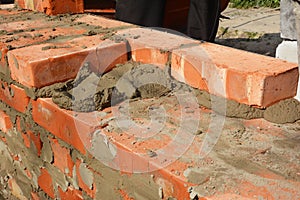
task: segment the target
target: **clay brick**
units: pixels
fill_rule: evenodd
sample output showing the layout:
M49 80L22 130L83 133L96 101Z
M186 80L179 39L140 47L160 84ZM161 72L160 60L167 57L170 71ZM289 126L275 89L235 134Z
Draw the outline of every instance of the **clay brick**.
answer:
M95 26L100 26L104 28L112 28L119 27L130 26L134 26L134 25L127 23L111 19L105 18L105 17L90 15L84 15L74 21L76 22L80 22L88 24Z
M69 0L65 1L55 0L56 1L50 0L46 0L48 1L42 1L43 5L42 3L43 10L44 10L46 14L52 15L68 13L83 13L84 11L84 1L82 0ZM45 9L46 6L46 11ZM40 1L42 0L38 0Z
M0 130L4 132L6 132L13 128L13 126L12 122L10 118L7 114L0 110Z
M169 52L183 45L199 44L200 42L189 38L181 37L177 35L168 33L161 31L156 30L147 28L134 28L130 29L123 30L118 32L118 35L127 39L130 46L131 51L133 60L138 61L145 63L150 63L158 65L164 65L168 62Z
M67 191L66 192L62 192L64 191L59 187L58 186L59 195L60 193L60 198L63 200L83 200L82 191L74 189L73 187L68 187Z
M24 113L26 110L29 102L29 98L26 94L25 90L19 87L12 84L8 86L8 84L0 81L0 83L2 86L0 89L0 99L5 103L12 107L18 111Z
M14 50L8 52L8 60L12 78L22 84L31 87L39 88L50 84L67 80L75 77L80 67L82 67L84 63L89 62L100 71L109 69L110 67L119 62L123 62L127 60L127 52L125 43L115 43L111 41L104 41L103 44L99 35L94 36L78 38L64 43L56 43L56 48L51 48L55 44L47 44L32 46ZM83 49L83 46L91 48Z
M99 123L93 118L93 114L89 113L78 113L62 109L60 109L57 105L53 103L51 99L39 99L36 101L32 101L32 110L33 120L37 123L56 136L65 142L71 145L79 151L84 154L86 152L84 144L87 145L90 143L90 134L93 133ZM81 119L87 119L84 121Z
M24 144L27 148L30 148L30 141L29 137L26 133L22 133L22 136Z
M78 35L80 35L87 32L88 31L79 27L59 27L51 28L51 22L48 26L41 29L36 29L32 28L32 30L24 32L15 33L11 35L4 35L0 37L0 44L3 43L2 45L11 49L16 49L28 46L42 43L55 38L59 36L67 36L74 37ZM6 54L1 55L5 57Z
M8 67L7 58L6 60L8 49L6 45L0 42L0 73L1 73L6 75L7 73Z
M6 23L1 23L0 26L0 30L4 30L8 32L21 31L29 29L42 28L46 28L55 24L52 21L52 23L48 21L48 22L44 20L38 19L34 19L32 20L22 21L18 21Z
M38 184L43 191L48 195L50 196L48 197L54 198L55 196L54 191L53 184L51 176L47 170L48 169L42 168L41 169L41 173L39 177L38 178Z
M19 7L25 9L25 0L15 0L14 3Z
M22 134L23 139L24 143L24 145L28 148L30 148L32 143L34 145L36 150L37 150L37 155L39 156L41 155L42 143L42 142L40 138L40 134L36 135L31 131L28 130L27 132L23 133Z
M22 132L21 121L21 117L20 116L16 116L16 129L18 132Z
M296 92L298 77L298 67L296 63L291 63L277 59L244 51L209 43L205 43L198 46L178 49L172 52L172 73L176 78L189 84L194 87L208 91L212 94L219 95L245 104L263 107L269 106L281 100L295 96Z
M7 76L9 76L8 70L9 71L7 59L7 53L9 49L16 49L45 42L46 41L50 40L55 37L64 35L65 36L74 36L82 34L87 32L87 30L79 28L80 27L57 27L54 29L51 28L51 22L49 26L49 27L43 29L39 29L25 32L15 33L12 35L4 35L0 37L0 72Z
M51 139L51 145L54 156L54 166L58 167L63 173L68 174L71 178L72 176L72 171L74 163L73 162L70 154L70 150L61 146L60 145L57 139Z
M8 16L17 14L23 12L27 12L25 11L15 10L5 9L1 9L0 11L0 15L3 16Z
M69 0L65 1L51 0L45 0L47 1L41 0L16 0L15 3L16 4L20 7L24 9L35 10L35 11L44 12L49 15L63 14L66 13L83 13L84 9L84 4L83 0Z

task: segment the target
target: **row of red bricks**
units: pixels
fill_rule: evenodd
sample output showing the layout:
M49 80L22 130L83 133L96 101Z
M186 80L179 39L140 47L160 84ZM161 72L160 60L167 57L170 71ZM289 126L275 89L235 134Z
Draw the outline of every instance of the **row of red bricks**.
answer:
M20 112L25 113L28 108L32 106L32 116L34 121L59 139L51 139L51 144L54 155L54 160L53 165L65 173L65 169L68 169L67 175L72 176L72 169L74 165L79 166L81 162L75 163L73 162L70 155L70 149L60 146L57 140L62 140L80 152L84 155L88 154L86 148L91 141L94 131L100 128L98 119L95 119L91 113L76 113L72 111L61 109L53 103L51 99L39 99L35 101L26 96L25 90L17 86L13 85L8 86L6 83L2 83L2 87L0 91L0 97L3 102L19 111ZM164 184L165 185L164 191L175 191L175 195L182 197L188 195L186 186L190 184L184 179L186 178L174 176L173 172L177 165L172 165L171 168L164 169L158 172L159 176L168 177L164 180L174 180L169 184ZM29 130L27 132L22 134L25 146L29 148L31 144L34 144L38 155L40 155L42 145L41 144L41 139ZM52 198L54 194L53 187L45 183L50 183L46 178L51 176L43 169L41 175L40 187ZM2 132L6 132L13 128L13 124L10 119L11 118L1 111L1 116L0 123ZM96 188L91 189L81 182L80 187L88 194L92 197L95 196ZM131 139L125 142L124 138L115 139L115 145L119 146L123 146L127 144L132 144ZM187 168L186 164L182 164L178 163L178 171L183 171ZM70 195L74 195L78 196L78 191L70 187ZM260 176L273 176L271 172L266 171ZM16 125L18 130L21 131L20 125ZM263 193L260 195L271 195L267 193ZM118 137L116 133L113 137ZM126 149L130 151L130 146ZM170 195L174 195L174 193L169 193ZM17 119L17 124L19 123Z
M208 91L212 94L218 95L250 105L261 107L267 107L281 100L295 96L297 88L299 73L297 63L290 63L277 59L209 43L204 43L184 37L150 29L135 28L118 31L115 40L103 40L103 35L85 36L65 41L61 41L36 45L37 39L27 39L19 38L16 42L22 44L7 43L4 39L0 45L2 54L1 65L1 71L7 71L6 66L8 66L12 79L25 86L38 88L74 78L83 64L87 62L91 63L96 71L102 73L108 70L117 63L124 62L128 59L129 52L133 60L160 65L171 63L172 75L179 80L185 82L193 87ZM117 27L129 25L100 17L85 16L76 21L101 26ZM69 32L81 34L84 30L75 28L56 30L59 35ZM3 23L0 28L18 30L18 25L11 25ZM29 20L15 23L28 24L34 24L38 26L44 26L40 21L33 22ZM50 27L43 30L48 33L43 40L53 33ZM8 50L8 44L16 49ZM24 48L22 43L30 44ZM6 63L6 54L8 58L8 63Z
M24 9L28 9L46 13L47 14L52 15L68 13L83 13L84 9L84 1L82 0L69 0L65 1L53 0L49 0L45 1L41 0L15 0L15 4Z
M34 121L54 135L49 138L53 155L53 165L59 169L65 175L71 177L74 175L73 167L76 166L76 172L79 187L87 194L94 199L97 189L94 181L90 187L81 179L79 169L82 162L81 160L74 161L71 157L71 149L67 148L66 145L62 146L62 141L66 143L83 154L83 155L92 156L87 149L95 131L101 129L99 126L99 120L93 119L93 113L78 113L61 109L49 99L39 99L36 101L32 100L28 103L32 105L32 116ZM186 163L179 161L175 161L172 165L151 173L155 175L157 183L161 185L165 196L172 196L181 199L189 199L188 187L193 186L183 175L183 171L194 164L190 163ZM0 130L6 133L15 127L17 131L21 132L25 147L30 148L33 144L39 158L43 145L39 134L34 134L29 128L25 131L21 129L19 117L16 121L16 125L14 125L9 116L1 110L0 115ZM239 188L227 188L228 192L239 191L240 195L231 193L221 194L217 194L212 197L202 198L205 199L252 199L253 196L259 196L273 200L273 195L268 189L257 186L253 183L245 181ZM59 196L63 199L82 199L82 192L69 185L68 191L59 190L59 194L54 193L54 185L52 185L52 178L51 172L48 172L46 168L41 168L41 173L38 178L38 182L39 186L49 197L54 198ZM132 141L125 133L121 136L117 133L106 133L109 138L112 137L113 145L125 148L131 153L137 150L130 147ZM270 170L256 172L258 176L269 179L272 185L272 180L284 180L277 175L273 174ZM127 194L126 189L119 192L125 198L130 199L130 195ZM289 194L297 196L297 191L290 187ZM85 167L93 174L98 173L88 166ZM142 161L136 161L142 166L138 169L145 169ZM131 157L122 158L125 164L127 159L131 160ZM260 121L258 125L252 125L264 127ZM12 155L14 159L18 159L18 155ZM25 90L21 89L18 91L25 94ZM180 172L181 175L174 174L174 171ZM151 142L154 149L155 147L155 142ZM27 172L30 179L30 172ZM280 188L284 191L286 188ZM267 123L266 127L270 126ZM295 186L299 183L294 183ZM275 193L278 195L278 191ZM38 194L32 194L33 196Z
M60 145L57 139L53 138L48 138L51 142L51 148L53 152L54 162L53 160L53 165L59 169L62 173L66 173L67 168L69 172L67 174L72 178L73 167L76 166L76 172L78 184L79 187L84 189L92 198L95 193L95 187L92 191L82 180L79 171L79 167L82 162L83 161L79 160L75 163L71 160L70 150ZM24 147L36 149L37 154L37 158L41 159L40 157L43 144L39 134L37 135L30 130L29 129L24 131L21 128L20 122L20 118L17 118L16 124L13 124L9 115L2 111L0 111L0 130L6 134L14 129L23 135L22 136L24 143ZM49 197L53 198L58 197L54 191L54 183L52 179L53 175L48 172L46 168L40 168L40 174L38 178L38 185ZM65 191L58 187L59 195L60 199L68 199L81 200L83 199L81 190L76 190L73 186L69 186L67 190ZM18 183L14 178L10 178L8 183L13 194L19 194L15 191L20 191ZM31 191L31 199L38 200L39 198L37 193ZM22 158L17 155L11 155L15 161L20 161L26 158ZM25 168L26 173L28 178L31 179L33 178L31 172ZM4 143L6 143L5 137L1 138Z

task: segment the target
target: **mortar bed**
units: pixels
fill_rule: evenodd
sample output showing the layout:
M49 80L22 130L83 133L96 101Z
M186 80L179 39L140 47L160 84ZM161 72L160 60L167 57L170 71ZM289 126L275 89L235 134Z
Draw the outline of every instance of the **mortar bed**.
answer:
M263 118L271 122L280 124L297 122L300 118L300 102L292 98L284 100L264 109L258 108L220 97L209 94L208 92L193 88L185 84L178 81L171 76L169 67L164 65L163 69L151 64L145 64L133 61L129 61L122 64L118 64L110 71L103 74L94 73L87 63L79 70L76 78L63 83L56 84L42 88L37 93L37 97L51 97L56 104L65 109L83 112L89 112L97 110L101 110L114 104L120 103L125 100L142 101L144 99L155 98L158 102L160 97L168 98L174 97L174 94L179 92L196 98L198 106L202 106L209 109L213 109L217 113L230 117L248 119ZM173 106L177 106L175 102Z
M190 87L173 79L168 72L168 68L162 69L156 66L129 61L120 65L100 77L85 67L81 71L75 79L62 84L44 88L40 91L52 90L52 100L65 109L75 109L77 113L88 112L81 115L74 114L75 119L84 121L88 120L87 115L94 115L100 128L92 134L90 139L91 143L85 146L94 157L110 167L126 163L133 163L126 166L117 166L118 170L129 172L149 172L163 168L178 179L189 184L195 185L192 191L200 196L210 196L214 194L220 194L225 191L230 193L233 187L238 191L242 190L240 184L247 182L255 182L261 185L268 185L272 181L276 181L276 189L292 187L294 181L300 181L299 172L299 164L290 169L289 164L296 162L291 159L299 156L299 121L293 123L278 125L259 119L247 119L263 117L266 112L272 113L272 120L276 120L278 109L284 109L279 113L288 115L292 112L299 113L299 102L292 99L285 100L265 110L255 108L232 101L216 98L223 103L226 102L230 116L235 116L231 114L241 110L245 113L239 113L234 117L224 117L224 124L214 118L219 115L204 106L211 104L209 94ZM203 159L201 155L206 138L218 134L210 130L215 126L220 126L221 131L214 145ZM150 77L153 82L156 76L166 87L154 85L142 88L135 85L132 77L145 81L143 75ZM131 84L125 88L136 88L133 90L120 92L122 88L116 86L119 78L126 76L121 85ZM118 90L116 96L118 98L114 105L110 105L114 89ZM95 99L95 94L106 90L106 95L100 95L103 99ZM123 150L130 152L131 157L121 157ZM179 142L177 137L183 127L184 135ZM179 101L177 92L184 96L185 102ZM196 97L197 105L193 104L192 96ZM103 139L110 147L110 151L103 143ZM107 83L105 87L98 84ZM93 91L85 91L91 87ZM94 104L100 101L104 104ZM175 141L176 145L169 144ZM291 162L286 162L289 157ZM113 84L107 80L113 80ZM92 96L80 96L88 94ZM73 93L77 91L80 95Z

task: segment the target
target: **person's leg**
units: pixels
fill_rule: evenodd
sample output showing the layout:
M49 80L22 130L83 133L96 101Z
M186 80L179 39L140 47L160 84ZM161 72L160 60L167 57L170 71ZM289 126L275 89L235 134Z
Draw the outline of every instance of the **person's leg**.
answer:
M117 0L116 3L116 19L139 25L146 26L153 26L151 27L161 26L163 21L165 5L165 0Z
M188 18L187 31L188 36L189 36L196 39L208 41L213 42L216 36L217 30L218 30L220 11L220 4L219 0L190 0L190 6Z

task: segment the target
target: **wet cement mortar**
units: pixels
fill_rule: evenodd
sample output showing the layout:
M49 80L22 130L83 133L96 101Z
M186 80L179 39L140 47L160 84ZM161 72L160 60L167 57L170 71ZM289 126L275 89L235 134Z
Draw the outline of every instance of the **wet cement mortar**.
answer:
M184 92L196 97L199 105L211 109L223 107L221 104L225 104L223 111L217 110L213 110L217 113L230 117L247 119L262 118L277 124L292 123L300 119L300 102L292 98L281 101L269 107L262 109L239 103L235 101L212 95L205 91L195 89L174 79L170 74L170 70L167 66L163 69L150 64L144 64L129 61L128 63L118 65L110 71L101 75L91 71L88 64L85 64L80 70L77 76L74 80L70 80L64 83L60 83L45 87L36 91L36 97L52 97L53 101L62 108L82 112L89 112L97 110L99 111L129 99L141 99L158 98L164 96L171 96L178 92Z

